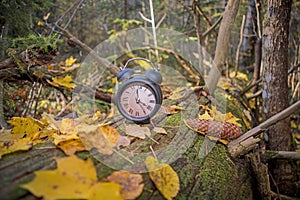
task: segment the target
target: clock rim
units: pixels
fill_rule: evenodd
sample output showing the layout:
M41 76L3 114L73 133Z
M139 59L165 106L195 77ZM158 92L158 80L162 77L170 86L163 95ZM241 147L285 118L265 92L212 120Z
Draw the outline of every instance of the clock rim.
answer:
M162 92L160 86L145 79L145 77L137 76L125 81L125 82L121 84L117 92L116 100L116 104L119 112L122 116L129 120L139 123L142 123L147 121L155 115L158 111L159 110L162 103ZM155 97L156 101L156 103L153 109L150 114L149 114L144 117L137 118L137 117L130 116L123 108L120 101L120 97L125 89L126 89L128 85L133 83L137 83L139 82L143 84L143 85L147 85L152 91Z

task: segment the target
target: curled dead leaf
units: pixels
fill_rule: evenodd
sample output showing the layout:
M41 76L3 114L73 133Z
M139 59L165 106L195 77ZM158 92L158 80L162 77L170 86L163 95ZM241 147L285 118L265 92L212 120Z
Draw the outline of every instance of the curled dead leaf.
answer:
M118 171L114 172L108 177L106 179L111 182L117 183L123 186L123 187L121 190L121 196L125 199L134 199L138 197L142 193L144 185L142 176L139 174L131 174L130 172L126 171Z

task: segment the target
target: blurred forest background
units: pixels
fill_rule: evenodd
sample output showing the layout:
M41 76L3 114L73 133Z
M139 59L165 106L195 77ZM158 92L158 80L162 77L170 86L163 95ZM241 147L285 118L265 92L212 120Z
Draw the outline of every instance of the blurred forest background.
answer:
M2 90L1 88L3 110L1 120L8 119L14 116L38 116L43 112L58 114L62 107L70 101L69 96L63 93L69 93L62 88L52 88L47 84L35 81L37 77L31 74L21 73L14 74L4 69L8 65L4 61L8 58L16 59L21 52L32 49L40 48L53 56L51 61L44 63L56 70L66 59L73 57L78 64L84 59L88 52L70 40L63 31L66 30L92 49L101 42L110 38L121 31L146 26L150 28L151 24L142 20L139 11L146 16L150 16L149 2L132 0L118 1L21 1L1 1L1 44L0 48ZM223 0L205 1L179 1L154 1L155 18L160 28L167 28L181 32L198 41L213 58L215 53L216 43L220 21L227 2ZM253 77L255 62L255 45L261 38L267 6L266 1L244 0L240 4L233 28L230 34L230 40L224 75L228 77L230 71L238 70L247 74L250 81ZM299 99L299 82L298 78L299 52L299 2L295 1L292 6L290 25L289 46L289 97L291 103ZM49 79L58 74L47 73ZM261 110L258 106L255 110ZM257 116L257 120L262 119Z
M39 120L43 113L53 114L58 119L73 112L72 103L72 91L76 84L74 80L81 63L94 47L106 40L113 40L118 33L135 28L151 27L151 23L144 20L142 16L151 16L149 0L74 0L70 1L62 0L1 0L0 9L0 25L1 29L0 48L0 127L7 129L12 128L8 121L14 117L32 117ZM284 96L287 101L278 111L268 107L268 102L263 99L269 93L264 93L269 82L265 70L273 74L275 68L265 69L263 65L276 59L276 55L271 55L268 44L263 41L267 38L272 25L268 24L272 15L272 1L262 0L243 0L239 1L215 0L161 0L152 2L157 27L171 29L187 35L191 40L197 41L214 59L217 53L217 41L220 35L225 33L219 31L223 18L225 9L228 3L232 6L227 15L233 15L234 24L225 34L229 37L225 60L219 68L225 83L219 86L230 96L229 101L239 110L243 132L250 130L280 111L300 100L300 1L282 3L289 14L286 29L288 43L282 42L284 54L287 62L283 64L285 68L278 69L279 75L281 70L285 71L282 82L273 83L277 88L278 96ZM300 151L300 112L298 107L284 123L289 127L288 136L288 148L276 148L287 144L275 139L267 148L274 150L295 151ZM161 62L173 67L183 74L192 86L203 86L203 81L199 80L193 76L198 72L183 59L177 57L172 50L158 48ZM111 103L112 89L115 83L115 73L106 73L97 86L96 103L103 119L109 115ZM126 58L121 58L116 65L123 63L126 59L136 56L129 53ZM300 195L299 186L296 192L286 192L287 195ZM273 141L273 136L265 134L265 139ZM275 128L281 132L285 132L283 126ZM300 176L298 170L290 179ZM264 111L270 109L269 115ZM283 165L273 163L272 166Z

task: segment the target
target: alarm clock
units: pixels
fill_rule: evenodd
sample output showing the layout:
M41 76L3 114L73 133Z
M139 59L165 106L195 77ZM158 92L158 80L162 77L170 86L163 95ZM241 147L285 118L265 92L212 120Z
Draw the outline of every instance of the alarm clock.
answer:
M158 68L149 60L145 58L133 58L128 60L117 76L117 79L121 84L118 89L116 95L116 105L121 115L127 119L137 123L145 123L149 122L150 118L154 116L158 111L162 103L162 91L159 85L162 83L162 77L160 73ZM136 73L132 68L126 68L129 63L135 60L142 60L147 62L154 68L150 70L146 70L144 74Z

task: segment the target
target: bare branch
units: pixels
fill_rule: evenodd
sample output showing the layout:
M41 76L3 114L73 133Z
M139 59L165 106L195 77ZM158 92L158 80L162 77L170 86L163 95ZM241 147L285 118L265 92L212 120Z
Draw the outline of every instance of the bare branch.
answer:
M249 148L249 145L242 144L246 141L250 141L249 140L265 130L272 125L286 118L290 115L296 111L300 109L300 100L295 103L282 111L278 113L259 125L250 130L244 134L240 137L230 142L228 148L229 146L229 152L231 156L236 157L244 153L246 148ZM253 145L253 143L250 144Z

